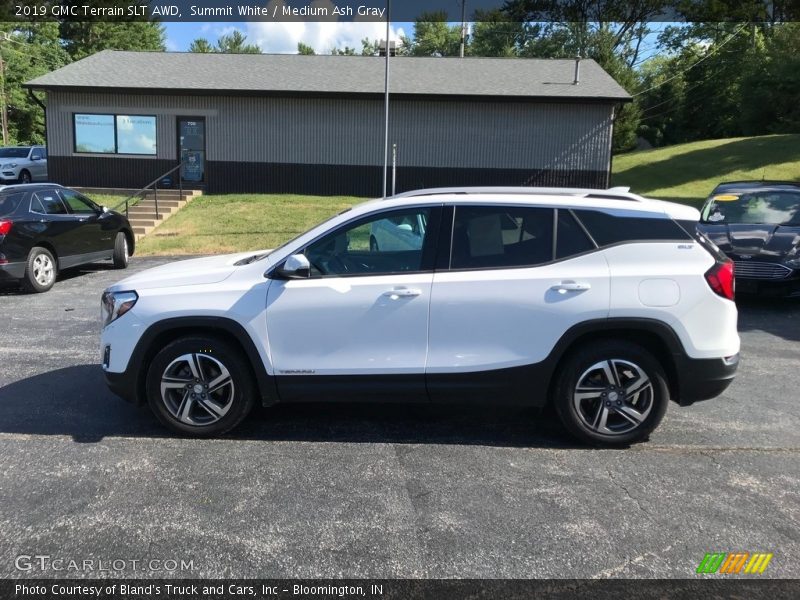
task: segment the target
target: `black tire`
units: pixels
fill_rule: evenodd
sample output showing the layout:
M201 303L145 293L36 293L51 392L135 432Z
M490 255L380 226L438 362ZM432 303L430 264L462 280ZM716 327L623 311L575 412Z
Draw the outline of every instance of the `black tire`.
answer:
M23 290L31 293L41 293L50 290L53 286L57 277L57 264L56 260L50 251L42 247L33 247L29 253L23 279L21 281L21 286Z
M32 182L32 178L30 173L26 170L22 170L20 173L19 179L19 183L24 184L28 184Z
M124 232L118 232L115 239L113 255L113 263L115 268L119 269L123 269L127 268L129 260L129 254L127 237Z
M593 343L568 355L558 372L553 399L555 409L566 429L578 439L593 445L614 447L646 440L663 418L669 401L669 393L665 373L657 360L650 352L635 344L615 341L602 341ZM609 384L609 374L613 381ZM577 391L580 383L582 391Z
M370 252L378 252L379 250L378 244L377 241L374 236L371 235L369 241L370 248Z
M251 372L242 353L225 341L209 336L192 336L178 339L170 343L158 352L151 362L146 377L146 395L149 406L161 423L176 433L197 437L211 437L221 435L235 428L249 413L254 405L255 391ZM220 364L230 376L231 386L225 385L216 392L206 386L222 375ZM191 375L192 367L184 357L193 357L200 365L201 380ZM211 400L216 410L226 410L221 416L202 406ZM165 393L162 397L162 377L172 376ZM186 414L188 423L175 415ZM193 368L197 371L197 362ZM188 403L188 412L184 413Z

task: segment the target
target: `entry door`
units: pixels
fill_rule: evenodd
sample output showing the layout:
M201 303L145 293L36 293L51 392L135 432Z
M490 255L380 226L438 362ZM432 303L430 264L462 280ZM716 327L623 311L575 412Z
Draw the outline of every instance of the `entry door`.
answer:
M200 184L206 182L205 165L206 160L205 141L205 119L201 117L178 117L178 138L179 158L182 163L180 172L183 182L190 184Z
M426 400L424 369L427 350L428 314L432 282L433 238L427 235L417 244L398 250L384 250L369 241L378 229L403 216L414 218L423 214L427 223L439 207L386 211L341 227L309 245L304 251L311 265L311 276L303 279L273 280L268 291L267 326L271 356L281 398L285 401L321 399L368 400L378 394L385 398L394 395L399 400Z

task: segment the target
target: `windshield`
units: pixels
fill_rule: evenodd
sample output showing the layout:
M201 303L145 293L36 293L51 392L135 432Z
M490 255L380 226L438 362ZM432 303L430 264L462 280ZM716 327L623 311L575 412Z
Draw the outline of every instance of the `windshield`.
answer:
M761 191L741 193L726 193L713 196L703 209L702 218L703 223L720 224L751 224L800 225L800 191Z
M30 147L16 147L12 148L0 148L0 158L26 158L30 150Z

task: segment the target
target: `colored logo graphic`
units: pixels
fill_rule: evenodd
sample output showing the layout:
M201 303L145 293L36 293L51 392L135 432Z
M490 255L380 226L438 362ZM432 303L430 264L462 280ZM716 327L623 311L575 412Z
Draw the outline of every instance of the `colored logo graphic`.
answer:
M773 557L773 553L757 553L740 552L736 553L706 553L703 559L695 571L699 574L711 574L715 573L724 574L762 574L766 569Z

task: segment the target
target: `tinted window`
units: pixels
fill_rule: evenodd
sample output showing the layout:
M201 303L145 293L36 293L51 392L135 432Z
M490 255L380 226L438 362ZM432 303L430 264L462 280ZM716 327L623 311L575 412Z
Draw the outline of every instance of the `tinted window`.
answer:
M54 190L49 190L51 191L37 192L35 195L41 205L41 208L44 214L56 215L63 214L67 214L67 209Z
M460 206L456 210L454 222L451 261L451 269L474 268L494 268L528 266L549 262L553 259L553 209L518 207L482 207Z
M575 210L575 214L599 246L606 246L620 242L662 240L680 240L693 239L687 232L671 219L664 218L619 217L598 211L588 210Z
M71 190L60 190L60 195L69 208L71 213L80 214L92 214L96 212L96 209L92 203L86 198Z
M42 147L40 150L40 151L42 158L46 160L47 158L47 151L46 147Z
M304 252L311 265L312 275L323 276L371 275L419 271L422 269L423 251L427 234L427 226L430 216L430 208L418 208L382 213L336 230L308 246Z
M0 217L8 216L15 212L24 198L25 194L21 192L19 193L0 196Z
M564 209L558 210L556 252L556 258L561 259L592 250L596 247L594 245L569 211Z

